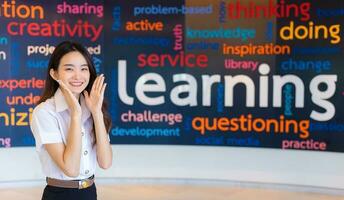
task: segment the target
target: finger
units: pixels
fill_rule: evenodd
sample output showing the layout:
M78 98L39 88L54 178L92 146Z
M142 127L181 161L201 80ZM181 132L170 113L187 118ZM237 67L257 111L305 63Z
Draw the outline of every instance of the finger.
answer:
M92 85L91 91L91 95L94 90L95 90L97 82L98 82L98 76L97 76Z
M99 83L98 84L98 94L101 94L104 84L104 80L105 78L103 75L100 79Z
M56 80L59 84L62 90L66 91L67 90L68 90L67 86L60 80Z
M56 81L60 86L64 88L64 85L62 81L60 80L56 80Z
M100 95L101 93L101 97L103 97L105 92L105 89L107 85L107 83L104 83L104 85L102 87Z
M85 98L88 98L89 96L88 92L87 92L85 89L83 93Z
M101 89L101 84L100 86L101 81L103 78L103 74L101 74L96 78L98 79L96 83L95 84L95 92L96 90L98 94Z
M57 81L59 84L62 92L65 96L68 95L69 97L73 97L74 99L74 96L70 89L60 80L57 80Z

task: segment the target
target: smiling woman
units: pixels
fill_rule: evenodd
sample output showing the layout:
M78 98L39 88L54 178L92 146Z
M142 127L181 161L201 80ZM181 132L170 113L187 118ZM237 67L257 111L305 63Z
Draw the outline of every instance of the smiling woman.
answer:
M51 56L49 63L47 72L46 85L42 96L32 114L31 129L35 138L36 144L36 149L40 158L44 173L47 177L47 185L44 191L42 200L59 199L97 199L94 177L97 162L101 168L105 169L110 167L112 163L112 150L110 144L108 133L111 125L111 120L106 110L103 102L106 85L103 74L97 76L95 68L90 55L84 46L78 43L66 41L57 46Z
M60 63L60 64L57 70L51 69L49 70L50 74L55 80L59 80L63 82L74 95L79 99L79 95L86 87L89 81L90 77L90 73L88 68L88 64L86 60L81 53L77 52L78 51L74 51L69 53L68 53L61 58Z

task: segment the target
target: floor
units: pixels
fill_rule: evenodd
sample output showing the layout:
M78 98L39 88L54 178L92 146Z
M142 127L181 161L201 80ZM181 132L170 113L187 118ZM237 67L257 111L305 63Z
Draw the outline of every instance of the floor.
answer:
M231 200L289 200L293 199L302 200L344 200L344 196L338 195L329 195L317 193L303 192L293 192L285 190L270 189L241 188L218 186L210 186L198 185L194 186L184 185L178 185L168 184L164 185L132 184L98 185L97 184L98 198L100 200L163 200ZM0 189L0 193L1 199L22 200L37 200L41 198L43 187L27 188L20 187L22 188L14 188Z

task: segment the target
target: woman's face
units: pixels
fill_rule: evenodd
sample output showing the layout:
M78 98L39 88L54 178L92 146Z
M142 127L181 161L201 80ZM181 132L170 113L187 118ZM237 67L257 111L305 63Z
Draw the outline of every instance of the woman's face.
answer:
M68 53L61 58L58 68L57 72L55 71L54 70L54 75L55 79L58 79L62 81L71 91L76 97L79 97L80 93L84 91L88 84L89 83L90 75L89 67L85 59L82 54L77 51L73 51L73 52Z

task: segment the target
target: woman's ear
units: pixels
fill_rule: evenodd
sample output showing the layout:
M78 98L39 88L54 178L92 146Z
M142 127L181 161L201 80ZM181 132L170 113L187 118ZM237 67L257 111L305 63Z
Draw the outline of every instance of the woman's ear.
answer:
M50 75L55 81L58 80L57 75L56 77L56 73L54 69L50 69L49 73Z

